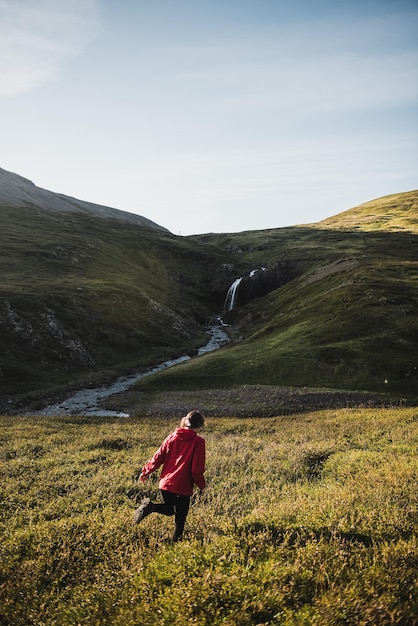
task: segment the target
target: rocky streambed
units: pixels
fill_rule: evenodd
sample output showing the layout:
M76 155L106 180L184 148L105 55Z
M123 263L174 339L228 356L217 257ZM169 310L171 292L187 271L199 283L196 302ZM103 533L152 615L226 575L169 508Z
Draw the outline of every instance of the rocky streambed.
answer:
M69 415L129 417L129 413L119 409L107 408L103 406L104 401L112 396L125 392L131 388L138 380L179 364L191 358L188 354L177 358L165 361L158 365L143 371L120 377L113 382L94 388L87 388L78 390L64 400L57 401L39 410L26 410L24 414L38 416L56 416ZM197 351L197 357L217 349L229 342L229 337L220 322L208 327L209 341Z
M106 408L125 412L138 417L180 418L192 409L197 409L209 417L268 417L306 413L327 409L384 407L406 405L405 401L397 402L383 395L365 392L316 388L304 388L264 385L241 385L234 388L166 391L147 393L134 390L128 391L121 396L114 396L105 402Z

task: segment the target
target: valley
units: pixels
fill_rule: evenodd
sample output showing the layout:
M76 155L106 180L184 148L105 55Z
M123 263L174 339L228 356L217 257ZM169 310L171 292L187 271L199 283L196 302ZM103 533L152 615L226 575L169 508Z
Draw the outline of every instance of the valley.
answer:
M221 390L263 385L270 388L325 389L330 396L337 392L374 394L383 403L415 403L418 390L418 222L418 192L414 191L375 200L319 223L268 230L180 237L159 228L81 211L58 211L31 205L0 204L2 227L0 234L0 410L6 412L29 406L40 409L47 399L59 399L73 390L97 386L185 355L192 356L208 341L206 327L222 313L230 341L224 347L138 381L125 399L116 398L122 405L139 406L145 394ZM237 283L234 306L224 306L229 287Z

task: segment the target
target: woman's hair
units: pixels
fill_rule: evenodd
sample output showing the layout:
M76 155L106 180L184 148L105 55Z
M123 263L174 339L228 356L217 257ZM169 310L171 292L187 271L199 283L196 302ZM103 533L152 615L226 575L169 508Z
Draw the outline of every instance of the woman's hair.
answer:
M182 418L180 427L185 428L193 428L191 429L201 428L204 424L204 418L199 411L195 410L191 410L186 416Z

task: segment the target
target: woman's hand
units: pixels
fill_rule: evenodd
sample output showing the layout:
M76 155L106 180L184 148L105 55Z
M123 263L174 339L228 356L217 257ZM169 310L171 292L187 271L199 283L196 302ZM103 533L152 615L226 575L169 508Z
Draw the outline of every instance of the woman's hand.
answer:
M145 475L141 474L138 479L139 482L144 483L148 480L148 475Z

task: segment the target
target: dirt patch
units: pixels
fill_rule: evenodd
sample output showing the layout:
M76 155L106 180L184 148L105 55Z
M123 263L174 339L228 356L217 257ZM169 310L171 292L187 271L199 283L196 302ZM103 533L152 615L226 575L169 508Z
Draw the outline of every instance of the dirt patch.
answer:
M344 271L348 271L354 268L360 264L356 259L339 259L317 269L310 275L305 279L303 284L306 285L317 282L330 275L333 274Z
M147 393L133 391L112 397L105 402L104 406L109 409L128 413L132 416L167 417L181 417L194 408L199 409L205 415L215 417L231 416L240 417L266 417L316 411L325 409L363 407L378 407L391 406L401 404L379 394L339 390L283 387L256 385L244 385L231 389L213 389L193 391L170 391Z

